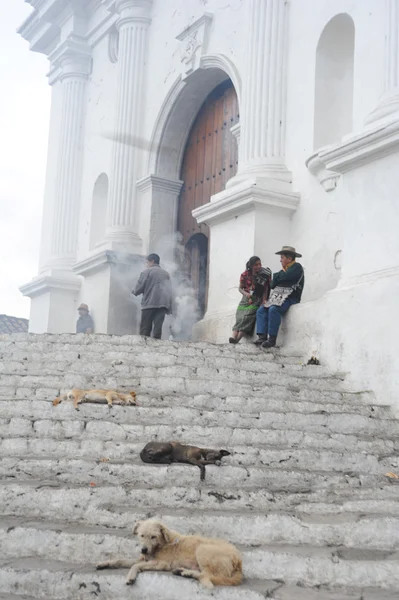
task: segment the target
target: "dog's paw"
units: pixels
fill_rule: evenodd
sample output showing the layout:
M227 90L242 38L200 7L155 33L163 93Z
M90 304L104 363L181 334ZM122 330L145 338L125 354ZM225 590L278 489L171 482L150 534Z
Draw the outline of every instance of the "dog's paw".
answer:
M181 568L177 568L172 571L173 574L178 576L182 576L183 572L183 569Z
M126 585L133 585L136 581L136 577L134 576L135 577L130 577L126 579Z
M96 566L96 570L100 570L108 568L109 563L107 562L101 562L103 563L98 563Z

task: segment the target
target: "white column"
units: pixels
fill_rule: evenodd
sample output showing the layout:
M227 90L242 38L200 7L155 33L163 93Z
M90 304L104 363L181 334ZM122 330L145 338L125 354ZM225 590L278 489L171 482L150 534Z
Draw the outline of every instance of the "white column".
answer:
M60 121L59 141L51 239L50 257L48 263L49 267L69 270L76 260L82 173L83 141L83 130L84 122L86 82L91 66L90 49L83 43L78 43L67 41L51 56L53 73L50 78L50 84L60 80L62 87L62 109Z
M135 252L141 250L141 240L137 232L137 194L136 185L139 174L140 149L133 141L140 138L143 116L145 61L147 45L147 32L150 22L150 13L153 0L116 0L116 8L120 16L117 25L119 32L118 73L116 108L116 119L114 135L108 211L107 218L107 244L114 249L121 249Z
M385 0L385 41L386 45L385 49L384 76L383 93L377 107L369 116L366 120L366 123L373 123L377 121L384 120L390 121L399 119L399 0Z
M244 83L240 122L241 126L240 165L239 175L250 174L285 180L290 178L284 163L285 152L286 100L286 52L287 0L248 0L249 11L247 36L248 40L247 52L248 60Z

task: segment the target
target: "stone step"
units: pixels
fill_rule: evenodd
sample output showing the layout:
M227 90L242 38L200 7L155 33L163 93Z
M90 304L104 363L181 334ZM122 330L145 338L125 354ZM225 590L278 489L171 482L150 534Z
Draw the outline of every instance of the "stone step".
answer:
M319 450L315 448L291 447L285 447L278 445L248 446L237 446L231 447L227 445L225 449L231 452L231 456L223 458L223 465L240 466L265 466L277 469L297 468L303 470L312 469L317 465L318 470L342 472L374 473L380 475L393 470L398 470L399 460L396 454L384 457L380 457L360 452L349 451L341 452L334 450ZM89 457L93 460L105 459L111 461L137 460L146 442L143 440L136 443L122 442L117 443L92 440L88 440L83 437L79 439L66 439L38 437L7 437L2 432L7 430L10 424L2 425L0 420L0 455L4 457L25 456L43 458L50 456L54 459L69 458L80 458L85 459ZM19 423L12 423L12 430L17 431Z
M106 421L86 421L81 412L73 411L78 419L73 421L65 420L54 421L47 419L32 421L28 419L16 418L0 420L0 430L3 438L0 442L0 446L6 455L17 454L16 448L21 448L21 454L27 452L28 444L40 449L40 439L49 439L58 440L60 444L65 442L67 449L69 440L76 440L84 452L97 452L99 456L107 456L110 450L117 452L123 444L145 444L151 440L177 440L184 443L204 447L224 446L234 451L242 445L247 446L249 455L256 448L264 446L291 449L296 452L297 448L331 450L337 452L360 453L389 459L398 452L399 439L386 440L366 435L334 434L300 431L278 428L264 430L260 429L214 427L159 425L150 426L119 424ZM14 443L15 437L19 437L19 441Z
M33 596L9 594L4 594L0 593L0 600L35 600ZM49 600L51 599L47 597L47 599L45 600Z
M7 361L0 362L0 372L5 374L20 373L40 373L51 374L68 369L78 372L86 368L91 372L98 373L92 370L96 365L100 365L105 369L113 369L120 372L133 373L135 368L158 369L162 368L169 369L178 367L182 369L205 368L213 370L239 370L243 372L252 373L255 378L262 374L275 373L300 377L344 379L344 374L338 375L326 367L302 364L290 361L286 362L283 358L270 360L267 353L246 357L221 354L213 356L207 356L189 353L181 351L176 354L149 351L131 352L114 352L72 351L33 353L28 350L25 352L7 353Z
M323 378L299 377L295 374L286 374L286 368L277 373L260 373L255 376L251 372L234 369L220 369L183 367L179 366L155 368L149 367L128 367L124 366L108 368L100 363L94 362L90 365L66 366L57 372L53 369L39 370L35 372L11 373L1 372L2 388L45 388L54 390L75 387L97 388L101 387L134 387L138 392L165 395L174 393L192 395L204 394L227 395L251 395L253 391L263 392L265 387L272 385L296 390L301 389L321 391L347 391L343 381L332 376Z
M203 349L199 349L189 344L184 344L180 346L160 345L156 344L151 347L139 344L133 346L97 344L88 345L66 344L48 344L38 343L19 344L2 349L2 344L0 340L0 353L7 356L8 361L25 362L36 362L45 361L47 367L54 362L65 361L74 362L78 360L87 361L105 362L109 364L122 361L134 362L138 366L172 366L178 364L184 364L188 366L197 366L234 367L241 363L247 367L249 371L259 370L268 371L268 365L274 365L277 369L283 366L294 365L299 369L304 366L303 361L298 356L284 354L280 352L263 352L249 345L244 352L230 346L217 346ZM313 372L326 371L324 366L305 365Z
M139 460L102 462L98 459L63 459L36 457L14 457L0 457L0 477L4 478L17 477L21 479L50 479L71 484L88 484L92 482L99 484L143 484L157 488L172 486L177 482L181 485L206 487L216 485L221 489L232 486L238 489L257 486L264 487L271 491L283 490L290 491L300 491L311 488L332 488L336 486L355 487L362 485L383 485L385 481L383 474L353 473L347 474L325 471L260 467L226 466L208 466L206 482L199 482L199 469L190 465L146 465Z
M264 600L265 597L274 600L273 591L283 587L282 582L246 580L243 585L236 587L221 587L214 589L211 593L196 582L171 575L173 574L147 573L142 574L133 586L126 586L125 581L127 569L98 571L91 568L82 569L81 565L29 558L23 558L0 562L0 579L6 592L23 594L28 592L36 598L48 598L50 594L57 600L87 600L94 597L103 600L170 600L184 599L208 600L210 596L219 600Z
M210 429L214 440L229 439L233 443L243 444L250 443L264 443L267 438L267 431L285 429L291 431L300 431L312 434L340 434L371 437L378 436L384 439L392 439L397 443L399 439L399 421L383 419L348 413L316 414L273 412L252 413L183 408L176 409L169 407L158 408L141 406L120 407L116 405L111 409L104 405L83 405L75 412L71 402L67 401L56 407L52 407L46 412L47 418L40 418L41 414L37 413L38 419L34 421L26 419L30 423L34 422L34 430L42 436L54 436L50 432L64 424L69 433L65 436L78 435L84 431L86 435L100 439L131 440L132 434L136 440L138 435L150 433L151 437L156 436L160 439L172 439L165 436L166 432L180 428L190 431L195 438L197 433L202 437L207 436ZM239 441L246 431L251 433L254 437ZM92 420L91 416L94 412L103 419ZM2 425L7 428L8 424L6 418ZM26 424L28 429L33 426ZM224 423L221 428L218 423Z
M251 577L256 577L268 580L281 580L289 584L312 587L325 585L336 586L345 586L350 582L353 587L374 587L399 592L399 574L397 556L393 553L373 551L324 549L310 547L278 546L264 546L246 551L244 555L244 573L249 580L247 589L243 586L218 590L214 596L228 599L245 597L251 598ZM29 593L42 597L49 591L57 598L80 598L79 589L86 592L97 589L107 597L107 589L115 594L114 597L124 598L122 588L116 588L117 582L124 579L126 571L121 570L98 573L88 567L82 569L79 564L52 561L28 557L0 562L0 575L5 591ZM174 599L180 597L195 598L197 592L204 595L204 590L194 581L186 591L181 585L179 579L158 578L156 573L139 574L136 584L129 590L131 599L137 591L137 598L151 598ZM187 596L181 595L190 591ZM139 587L143 581L143 588ZM223 596L226 591L229 595Z
M174 410L186 409L207 410L251 414L263 412L276 412L314 414L358 414L366 417L393 420L391 408L386 406L370 405L345 401L328 403L321 401L316 398L308 401L290 398L277 398L272 395L266 395L262 397L245 397L235 396L225 397L206 395L189 397L176 395L166 396L151 396L140 393L139 405L148 408L170 408ZM57 419L59 411L55 412L51 404L51 398L44 400L38 400L33 395L31 399L12 398L0 400L0 418L9 418L17 416L26 417L36 417ZM106 415L105 406L85 403L85 415L92 420L103 419ZM123 413L127 423L131 414L127 408Z
M242 586L230 588L217 587L211 593L203 588L198 583L185 579L179 579L170 574L150 573L141 574L133 588L126 586L124 580L127 570L107 571L94 571L88 568L74 573L74 565L70 563L48 562L44 563L35 559L22 559L9 562L3 569L7 577L6 585L8 589L29 589L30 593L37 593L36 597L50 599L49 592L52 585L57 591L57 600L84 600L95 597L105 600L172 600L182 599L206 600L210 597L220 600L283 600L397 600L397 592L385 590L366 588L333 588L325 586L314 588L285 584L281 581L265 580L246 580ZM0 600L31 600L33 596L23 596L4 593ZM31 588L28 573L31 568L33 577Z
M121 507L110 510L99 507L91 507L91 518L99 524L89 526L77 520L64 522L38 521L3 517L0 522L0 555L5 558L20 557L22 548L24 555L45 558L52 558L84 564L97 562L117 556L134 556L138 553L136 541L132 536L132 528L136 521L150 516L162 521L169 527L186 534L200 533L205 536L226 539L244 548L268 544L285 544L315 546L323 550L323 545L337 550L342 547L396 553L399 548L399 517L351 514L338 516L296 516L288 514L232 511L223 513L212 511L193 511L189 509L152 509L140 510Z
M286 388L279 386L267 386L261 390L253 391L249 394L242 395L232 394L218 394L213 393L184 395L180 394L147 394L141 390L137 390L141 398L155 400L165 398L169 401L180 398L190 400L192 407L198 399L209 399L215 402L227 400L231 398L242 406L242 402L278 402L307 403L327 405L334 404L337 408L342 405L361 407L367 406L370 410L380 408L373 404L373 396L368 392L355 393L347 392L312 390L304 387L296 388ZM48 379L39 382L45 387L26 387L26 383L32 383L28 380L15 380L11 377L8 381L9 385L4 385L4 379L0 380L0 407L2 401L30 399L29 400L37 399L49 401L59 394L60 388L59 383L52 388L46 387ZM131 383L123 386L120 383L107 378L107 386L112 388L111 383L118 389L130 391L132 387ZM75 376L67 373L65 377L69 388L76 386ZM80 381L84 389L89 389L87 382ZM386 411L386 407L382 406L382 412ZM55 384L56 379L49 382ZM310 412L314 412L314 408Z
M130 484L122 485L90 485L90 483L69 485L49 479L16 481L16 479L0 480L0 504L4 515L34 519L46 518L52 520L84 521L87 525L98 525L99 506L107 511L107 519L112 506L134 507L138 510L148 511L152 507L162 507L166 509L184 509L195 506L195 510L210 510L220 512L236 510L241 511L260 511L266 515L272 512L288 512L299 517L306 514L306 518L316 516L351 514L374 514L399 516L399 486L385 485L378 487L354 487L307 489L301 492L275 491L257 487L250 487L239 489L233 484L231 488L221 489L217 486L198 486L193 487L177 485L168 487L168 492L160 497L159 489L144 485Z
M210 355L219 355L227 353L250 355L257 355L260 350L251 343L242 343L233 347L230 343L220 344L205 342L186 342L163 340L155 340L151 338L145 338L138 335L121 335L95 334L90 336L71 334L50 334L17 333L10 335L1 333L0 342L0 350L9 352L14 349L26 350L28 348L41 352L54 350L58 348L67 350L71 348L82 347L87 349L92 348L99 352L113 349L117 351L123 348L130 350L147 348L153 352L160 351L171 353L182 352L187 349L189 354L199 350ZM271 354L276 356L293 357L301 358L302 354L285 346L272 349Z

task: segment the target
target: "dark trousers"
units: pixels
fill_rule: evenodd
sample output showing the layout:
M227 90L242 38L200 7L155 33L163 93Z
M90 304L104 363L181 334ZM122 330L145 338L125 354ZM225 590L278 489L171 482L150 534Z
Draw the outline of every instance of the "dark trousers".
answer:
M161 339L162 335L162 329L165 317L167 313L166 308L153 308L149 309L142 309L140 328L140 335L148 337L152 336L151 335L151 331L153 331L153 337L156 339Z

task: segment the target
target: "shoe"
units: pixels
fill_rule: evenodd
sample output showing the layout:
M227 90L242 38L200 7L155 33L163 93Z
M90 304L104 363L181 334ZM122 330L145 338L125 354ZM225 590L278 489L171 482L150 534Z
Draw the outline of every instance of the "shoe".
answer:
M264 343L267 339L267 337L263 335L259 336L258 335L258 339L254 341L255 346L256 345L260 345Z
M277 336L271 336L269 335L267 340L266 341L262 343L262 348L266 348L264 349L275 347L276 345Z
M235 338L231 337L229 339L229 343L232 344L237 344L238 342Z

